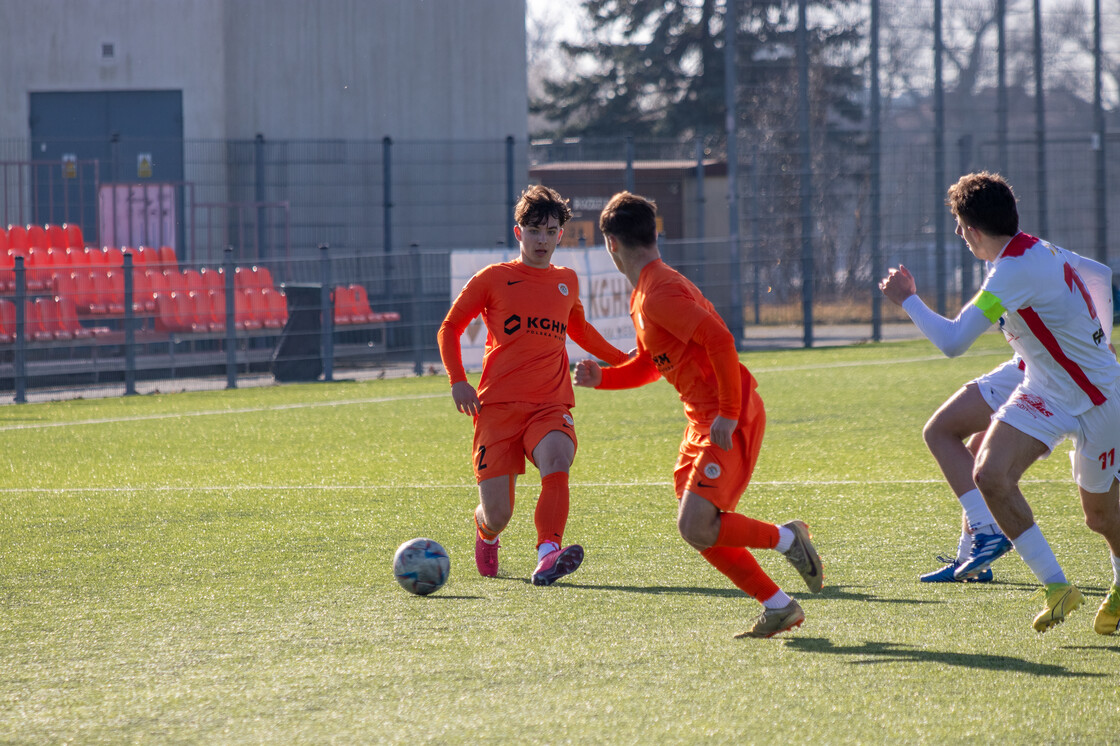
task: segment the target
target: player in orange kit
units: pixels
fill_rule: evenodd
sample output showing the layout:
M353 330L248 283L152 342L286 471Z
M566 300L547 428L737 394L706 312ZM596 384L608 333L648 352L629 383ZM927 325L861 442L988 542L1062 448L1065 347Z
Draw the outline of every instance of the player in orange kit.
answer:
M590 354L616 365L629 356L611 345L585 318L575 270L551 265L551 258L563 234L563 225L572 215L568 204L555 190L539 185L527 188L515 207L514 233L521 246L518 260L486 266L471 278L455 300L439 330L438 343L457 409L474 417L474 468L481 498L474 517L477 528L475 558L481 576L497 575L499 536L512 517L516 476L524 473L526 456L540 470L542 485L534 516L538 535L538 564L531 577L534 585L549 585L578 568L585 552L580 545L561 546L569 511L568 473L578 445L570 409L575 404L566 345L568 336ZM459 339L472 320L481 314L487 329L483 368L478 391L466 380Z
M775 549L783 553L815 594L823 585L822 566L804 522L795 520L780 526L750 518L734 511L751 478L758 456L765 426L765 412L752 375L740 362L732 335L711 304L693 283L662 262L656 239L656 205L642 197L624 192L615 195L603 210L599 224L612 260L634 287L629 308L639 342L636 356L615 367L602 368L591 359L577 363L576 385L605 389L634 388L664 377L678 390L688 420L674 474L675 490L679 501L678 528L683 539L742 590L760 601L765 608L750 631L738 636L769 637L800 625L805 618L800 604L781 590L759 565L747 548Z

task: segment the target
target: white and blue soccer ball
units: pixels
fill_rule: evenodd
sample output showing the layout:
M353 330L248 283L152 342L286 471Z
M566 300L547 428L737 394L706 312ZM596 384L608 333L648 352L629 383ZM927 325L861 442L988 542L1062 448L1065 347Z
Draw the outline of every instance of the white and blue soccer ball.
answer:
M405 542L396 551L393 561L393 571L397 581L405 590L418 595L428 595L440 589L448 580L450 569L450 561L446 550L436 541L426 538L416 538Z

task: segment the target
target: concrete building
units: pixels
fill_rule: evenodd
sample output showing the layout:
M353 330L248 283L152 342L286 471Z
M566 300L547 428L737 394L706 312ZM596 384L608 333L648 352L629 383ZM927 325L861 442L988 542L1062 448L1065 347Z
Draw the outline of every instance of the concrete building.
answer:
M524 0L0 0L0 74L5 90L0 125L0 220L6 223L79 222L88 236L115 243L170 243L202 262L230 242L244 255L275 253L283 240L298 253L323 241L356 252L392 250L397 246L493 245L504 237L510 183L526 184L527 97ZM448 206L435 227L431 215ZM136 215L138 202L150 215Z

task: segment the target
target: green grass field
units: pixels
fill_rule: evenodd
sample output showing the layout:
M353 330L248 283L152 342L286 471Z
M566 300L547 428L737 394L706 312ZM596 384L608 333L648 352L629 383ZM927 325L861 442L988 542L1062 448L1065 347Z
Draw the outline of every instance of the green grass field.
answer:
M921 441L921 424L961 384L1009 355L1003 340L988 334L969 356L948 361L923 342L745 355L759 382L770 420L755 480L739 508L753 517L780 522L798 517L810 523L826 567L826 589L814 597L780 555L762 551L759 561L806 609L803 627L773 640L736 639L759 610L676 535L670 474L684 418L675 394L665 382L628 392L578 391L579 454L572 472L572 510L566 538L588 550L582 569L551 588L536 588L527 581L535 563L532 515L539 479L532 470L520 480L514 520L504 536L501 577L483 580L474 569L471 513L477 498L469 466L470 421L455 411L443 376L0 407L0 741L17 743L164 742L241 743L407 742L588 743L1115 742L1120 639L1093 634L1092 617L1112 578L1104 542L1084 526L1064 449L1028 472L1025 489L1041 526L1087 605L1045 636L1032 631L1034 577L1013 553L996 564L995 584L922 586L915 579L956 546L960 510ZM397 544L421 534L439 540L452 556L451 580L433 597L411 597L394 582L389 565Z

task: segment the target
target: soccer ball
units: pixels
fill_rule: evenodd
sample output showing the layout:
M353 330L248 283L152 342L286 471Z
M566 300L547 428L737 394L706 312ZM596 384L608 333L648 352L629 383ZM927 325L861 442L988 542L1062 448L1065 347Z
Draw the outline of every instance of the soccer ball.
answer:
M425 538L417 538L404 542L396 551L393 561L393 571L397 581L405 590L418 595L428 595L440 589L449 578L450 562L448 554L438 542Z

